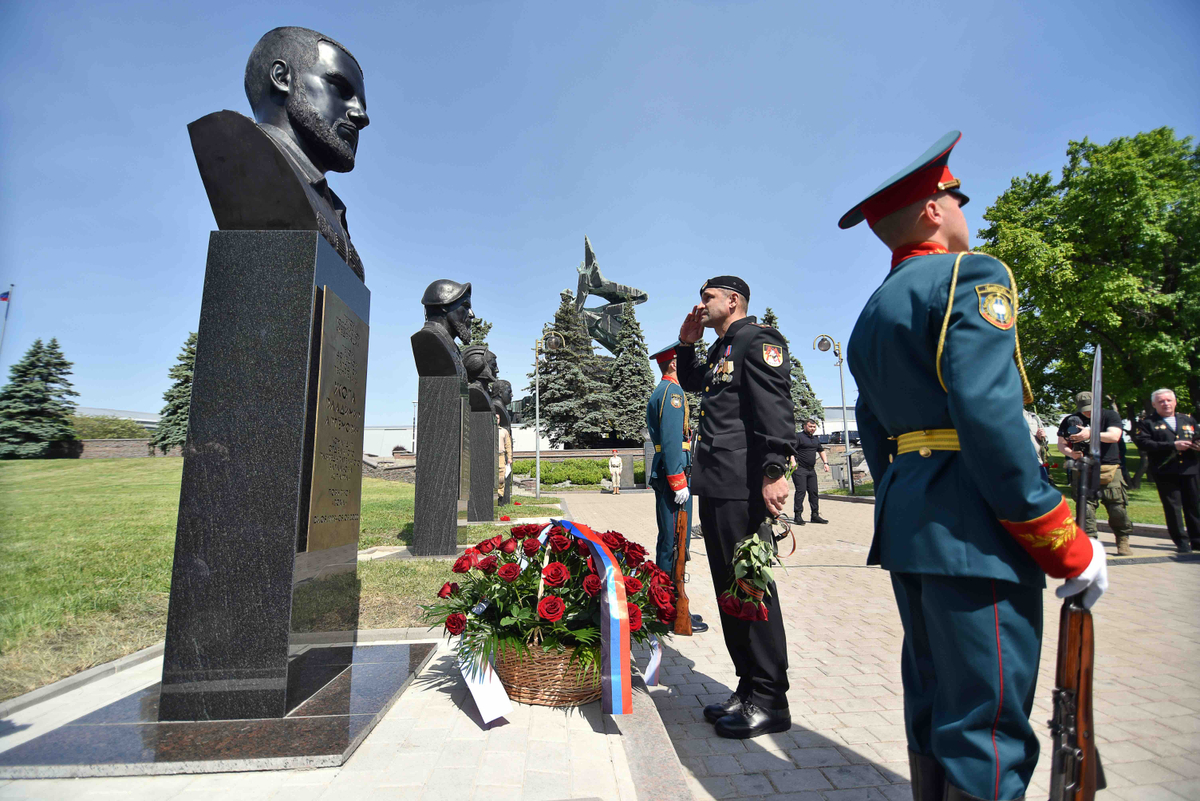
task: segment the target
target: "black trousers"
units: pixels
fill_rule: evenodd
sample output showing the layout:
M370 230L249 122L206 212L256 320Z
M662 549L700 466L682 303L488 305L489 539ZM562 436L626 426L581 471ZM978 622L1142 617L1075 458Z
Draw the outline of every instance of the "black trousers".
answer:
M803 512L803 503L806 489L812 516L819 516L818 488L818 482L815 469L809 469L798 467L792 475L796 490L794 505L794 519L801 519Z
M1194 547L1200 545L1200 477L1193 475L1159 475L1153 476L1163 508L1170 537L1178 545L1190 540Z
M788 707L786 693L789 685L786 672L788 667L786 637L776 585L771 584L769 596L764 601L768 611L768 621L743 621L721 612L721 620L725 643L739 680L736 692L739 696L763 708L779 709ZM731 566L736 544L751 534L766 517L765 506L761 496L751 501L743 500L713 499L701 496L699 506L699 515L715 591L718 596L728 590L733 579Z

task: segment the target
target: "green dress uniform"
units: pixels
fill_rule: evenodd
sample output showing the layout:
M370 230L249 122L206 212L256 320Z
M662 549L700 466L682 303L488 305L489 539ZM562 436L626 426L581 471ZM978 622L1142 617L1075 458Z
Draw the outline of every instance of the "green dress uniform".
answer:
M948 799L1022 799L1038 758L1038 742L1030 723L1040 654L1044 575L1065 578L1081 574L1093 557L1089 541L1078 528L1062 495L1043 478L1021 412L1029 398L1016 335L1016 288L1005 264L985 254L951 253L934 242L901 245L893 254L892 269L865 305L848 343L848 362L859 389L856 414L863 450L876 487L875 534L867 562L889 570L905 635L902 652L906 728L915 798ZM945 164L961 134L953 131L841 219L845 229L866 218L870 225L906 205L960 186Z
M688 402L678 382L672 378L664 377L650 396L646 410L646 423L649 436L654 445L655 454L648 474L648 480L655 493L658 535L655 559L657 567L674 576L676 530L679 513L683 512L686 528L686 536L690 542L692 507L691 497L681 508L675 501L675 492L688 486L688 473L691 462L690 445L688 441L689 417ZM669 362L675 355L675 345L651 356L656 360Z

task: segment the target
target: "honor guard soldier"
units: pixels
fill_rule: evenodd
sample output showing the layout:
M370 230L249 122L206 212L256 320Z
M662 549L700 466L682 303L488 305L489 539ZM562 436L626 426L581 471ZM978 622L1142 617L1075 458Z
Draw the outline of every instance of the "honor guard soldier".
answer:
M679 385L675 349L678 342L650 356L658 363L663 377L651 395L646 408L646 425L655 453L649 473L649 482L655 493L658 535L655 559L657 566L672 577L675 573L677 519L680 514L684 515L687 541L685 552L690 552L692 501L688 484L688 475L691 464L691 448L689 440L690 417L687 399ZM693 633L707 631L709 626L698 615L691 615Z
M680 329L677 366L680 384L685 391L702 393L698 435L693 453L692 491L700 498L699 515L715 591L719 595L731 587L733 554L738 543L757 531L766 519L780 515L789 494L784 465L794 452L795 432L790 387L790 363L781 333L747 316L749 287L736 276L719 276L701 286L701 302L689 313ZM777 587L769 587L766 621L745 621L721 612L724 640L739 679L735 693L725 703L708 705L703 712L720 737L746 738L791 728L787 700L787 647ZM699 363L694 346L707 326L714 329L719 338Z
M918 801L1023 798L1038 756L1038 742L1030 723L1041 644L1044 576L1069 579L1057 592L1060 598L1084 592L1083 605L1090 607L1107 586L1104 550L1077 527L1064 497L1041 476L1021 413L1031 398L1021 362L1016 326L1016 290L1010 269L992 256L968 252L969 230L960 207L968 201L946 163L961 134L952 131L844 215L838 225L847 229L864 220L892 251L891 271L866 303L848 343L849 366L859 388L856 416L865 454L876 488L875 535L867 562L889 570L905 634L901 660L913 796Z

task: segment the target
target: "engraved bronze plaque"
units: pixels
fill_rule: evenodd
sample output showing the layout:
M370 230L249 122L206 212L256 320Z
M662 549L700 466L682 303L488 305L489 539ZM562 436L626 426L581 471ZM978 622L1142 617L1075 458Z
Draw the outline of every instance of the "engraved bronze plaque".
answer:
M364 429L364 412L368 343L368 326L328 288L324 286L316 415L307 543L308 552L356 544L359 537L362 482L361 466Z

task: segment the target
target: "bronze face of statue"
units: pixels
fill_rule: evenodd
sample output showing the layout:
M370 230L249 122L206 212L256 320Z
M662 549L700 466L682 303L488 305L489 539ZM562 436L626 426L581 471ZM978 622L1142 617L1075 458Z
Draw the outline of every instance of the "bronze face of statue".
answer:
M472 345L462 350L462 362L467 374L469 395L472 411L486 411L492 408L491 388L496 377L492 370L491 360L488 358L490 353L485 346L477 345Z
M467 375L455 339L469 345L471 337L471 324L475 317L471 305L471 283L460 284L448 279L439 279L428 286L422 298L426 321L424 325L412 338L413 353L419 376L459 375L465 382Z
M328 185L326 172L348 172L354 168L360 131L368 125L363 71L354 57L336 40L306 28L284 27L269 31L256 45L247 62L244 85L257 124L230 110L211 114L189 125L193 148L218 227L224 230L318 230L361 279L363 275L362 263L349 238L345 206Z

